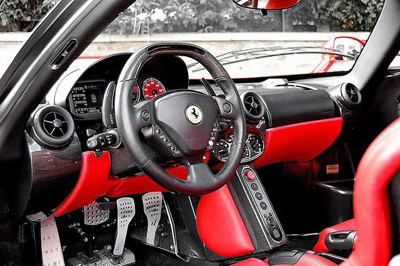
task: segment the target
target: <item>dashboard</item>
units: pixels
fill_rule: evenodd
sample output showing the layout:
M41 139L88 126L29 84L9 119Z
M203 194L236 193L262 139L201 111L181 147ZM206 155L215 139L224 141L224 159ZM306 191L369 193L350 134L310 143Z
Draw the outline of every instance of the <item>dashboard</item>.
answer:
M32 118L27 128L27 136L30 145L35 180L44 180L56 176L77 175L80 167L82 152L96 149L109 151L112 159L111 174L118 177L128 177L140 174L140 170L136 165L118 135L118 131L104 125L104 99L109 87L118 82L120 72L131 55L131 52L111 55L100 59L78 59L51 89L45 100L46 104L42 105L32 114ZM236 82L236 85L242 101L247 121L247 137L241 163L251 163L258 165L274 162L272 151L281 152L280 146L274 147L273 136L274 130L279 130L306 123L341 117L350 121L355 108L361 99L347 99L343 93L353 90L357 97L361 97L357 89L352 84L342 84L336 87L329 88L318 85L289 82L284 79L271 79L263 81ZM191 90L208 93L200 81L189 80L187 67L183 59L177 56L164 55L154 57L145 63L130 96L132 104L153 99L164 93L175 90ZM210 150L209 164L214 165L213 169L219 169L228 158L232 148L232 126L229 120L218 119L209 141ZM147 149L148 153L163 167L169 167L177 164L158 151ZM56 128L60 125L68 125L70 135L59 138L51 135L52 127ZM310 137L303 144L314 142L321 132L306 131ZM56 113L59 117L55 116L51 122L41 122L47 111ZM294 147L304 135L288 134L289 142L292 138ZM210 80L211 88L218 97L222 97L222 90ZM279 161L286 158L295 160L301 157L291 157L286 155L275 160ZM42 130L43 123L48 123L46 130Z

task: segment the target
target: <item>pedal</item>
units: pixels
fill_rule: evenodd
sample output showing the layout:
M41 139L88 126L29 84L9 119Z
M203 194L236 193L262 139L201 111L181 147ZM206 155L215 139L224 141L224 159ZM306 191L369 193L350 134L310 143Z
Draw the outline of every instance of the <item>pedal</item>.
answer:
M110 215L110 211L109 210L105 210L102 208L100 208L100 204L98 202L94 201L94 202L84 207L84 224L87 225L93 226L101 224L105 222L109 219Z
M113 251L113 255L116 257L123 255L124 248L129 224L134 216L135 214L135 207L134 200L129 197L125 197L117 200L117 228L116 239Z
M146 241L149 244L154 245L156 232L158 225L160 221L162 206L162 201L163 197L161 192L151 192L144 194L142 197L143 206L145 215L146 215L148 224L147 228Z
M41 228L40 226L41 234L41 239L42 261L42 265L61 266L65 265L64 257L63 256L61 244L59 236L55 219L53 214L46 219L41 221Z

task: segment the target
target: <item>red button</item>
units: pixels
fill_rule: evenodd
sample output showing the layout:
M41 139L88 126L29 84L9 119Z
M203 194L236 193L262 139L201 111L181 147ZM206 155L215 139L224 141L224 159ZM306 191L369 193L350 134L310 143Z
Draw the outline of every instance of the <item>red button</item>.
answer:
M249 170L245 173L246 178L250 181L253 181L255 179L255 175L253 171Z

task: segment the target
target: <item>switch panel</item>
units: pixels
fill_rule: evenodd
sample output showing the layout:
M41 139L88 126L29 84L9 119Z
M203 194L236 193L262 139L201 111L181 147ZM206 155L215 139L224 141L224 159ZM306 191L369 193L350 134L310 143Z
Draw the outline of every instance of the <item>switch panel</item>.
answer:
M253 210L258 221L269 246L270 250L283 244L286 243L287 239L279 220L274 210L272 205L255 169L249 165L245 165L238 168L237 175L239 182L243 188L245 192L247 198Z

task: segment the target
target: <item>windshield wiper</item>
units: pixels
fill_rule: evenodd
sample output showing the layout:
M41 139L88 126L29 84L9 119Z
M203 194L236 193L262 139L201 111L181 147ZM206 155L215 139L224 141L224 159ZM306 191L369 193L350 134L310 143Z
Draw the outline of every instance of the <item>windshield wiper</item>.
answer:
M351 54L346 54L338 50L327 48L315 46L305 46L287 47L275 46L277 47L257 48L240 50L232 51L218 55L216 58L222 65L227 65L246 61L279 56L285 55L308 54L318 54L335 55L347 58L354 61L357 57L357 55ZM197 62L188 65L187 69L200 65L191 71L195 72L204 70L204 67Z

